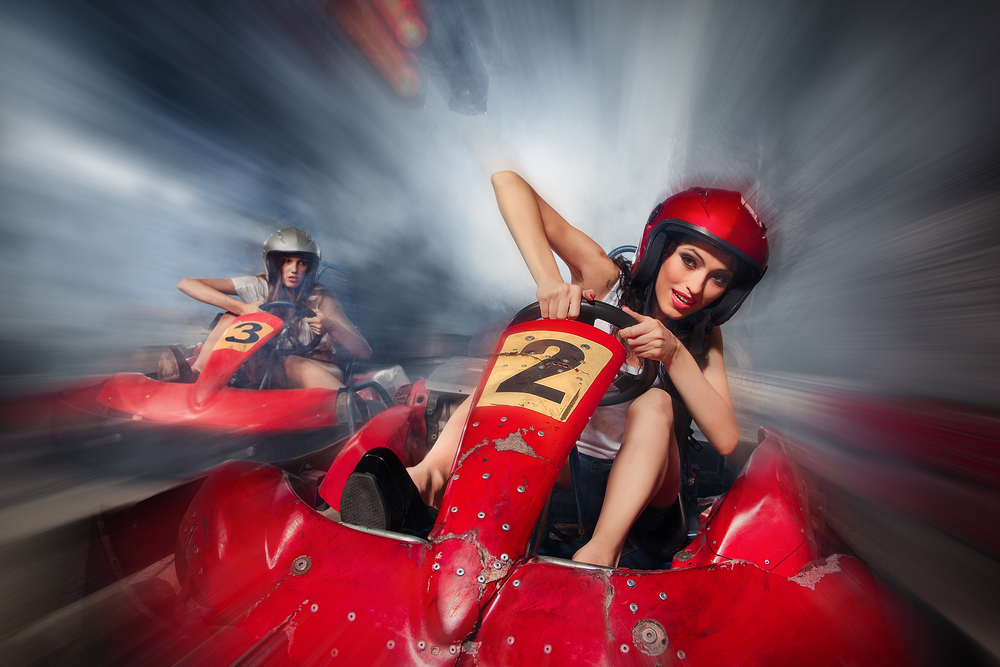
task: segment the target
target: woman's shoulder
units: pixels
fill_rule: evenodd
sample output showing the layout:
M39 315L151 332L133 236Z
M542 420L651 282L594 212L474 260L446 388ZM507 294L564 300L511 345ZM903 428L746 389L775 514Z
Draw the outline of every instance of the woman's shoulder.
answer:
M238 296L246 302L253 302L267 300L267 296L269 289L268 284L263 274L259 274L255 276L245 276L235 277L231 279L234 287Z

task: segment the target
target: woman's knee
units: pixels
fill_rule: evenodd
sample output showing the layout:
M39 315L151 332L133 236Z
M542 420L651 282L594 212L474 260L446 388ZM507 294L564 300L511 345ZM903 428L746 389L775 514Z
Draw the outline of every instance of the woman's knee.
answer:
M654 415L668 423L673 424L674 415L672 398L668 393L659 388L652 388L633 401L629 408L628 416L630 419L638 415L649 417Z

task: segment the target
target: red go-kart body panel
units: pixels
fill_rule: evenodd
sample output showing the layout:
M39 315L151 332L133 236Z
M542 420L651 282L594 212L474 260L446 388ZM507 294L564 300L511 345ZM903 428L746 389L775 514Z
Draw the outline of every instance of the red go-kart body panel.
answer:
M731 494L720 499L699 539L672 570L647 572L582 566L527 553L529 539L565 459L624 358L622 347L606 334L578 322L548 321L517 325L500 338L480 381L436 524L428 540L343 525L316 509L314 492L298 478L274 466L234 461L217 468L201 487L179 527L175 569L178 589L186 593L169 619L176 629L158 655L168 664L415 665L830 665L900 665L910 663L895 616L895 604L862 563L842 555L817 560L801 484L776 434L763 431L762 442ZM421 407L400 406L384 412L357 433L341 454L352 458L375 442L404 454ZM319 491L331 499L344 481L335 462Z
M160 382L138 373L124 373L111 376L101 387L91 408L128 419L145 420L176 425L264 432L313 430L339 424L335 405L336 391L326 389L278 389L265 391L229 387L228 383L239 368L282 330L284 323L279 317L263 312L256 312L235 319L215 346L203 371L193 384Z

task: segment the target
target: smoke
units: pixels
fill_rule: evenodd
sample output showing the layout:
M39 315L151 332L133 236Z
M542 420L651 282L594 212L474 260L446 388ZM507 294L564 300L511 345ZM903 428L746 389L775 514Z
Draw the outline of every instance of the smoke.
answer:
M997 10L980 7L974 13L905 4L828 3L799 7L777 3L480 3L477 22L444 20L440 25L469 29L479 58L489 77L485 115L462 115L448 109L452 84L440 50L424 57L426 88L415 105L398 99L318 2L8 3L2 10L0 189L3 193L4 374L83 372L86 361L119 349L173 342L199 328L212 313L172 289L179 277L239 275L259 271L258 247L277 221L307 228L351 279L344 298L353 318L370 334L392 326L470 334L533 299L533 286L495 208L488 176L497 169L517 169L567 218L606 247L635 242L649 208L665 195L693 184L741 187L768 223L774 251L768 276L728 329L735 355L761 369L854 377L891 392L910 392L996 406L991 383L1000 363L988 336L997 323L996 216L997 88L992 71ZM432 15L453 19L458 4L427 3Z

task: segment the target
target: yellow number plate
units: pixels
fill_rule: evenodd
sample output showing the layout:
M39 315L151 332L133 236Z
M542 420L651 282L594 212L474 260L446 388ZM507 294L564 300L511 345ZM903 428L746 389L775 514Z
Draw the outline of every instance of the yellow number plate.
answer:
M226 349L233 349L241 352L245 352L262 338L270 334L274 329L268 324L261 322L244 321L235 323L228 328L213 350Z
M565 422L598 375L612 358L612 351L587 339L565 332L540 331L512 334L507 338L487 381L477 406L514 406L527 408Z

